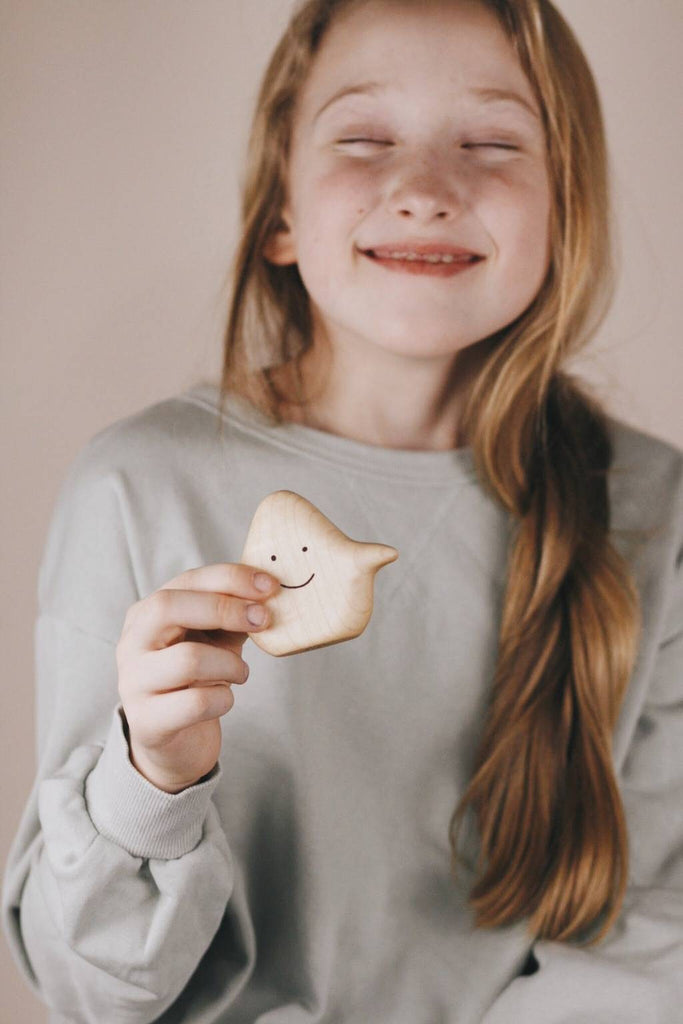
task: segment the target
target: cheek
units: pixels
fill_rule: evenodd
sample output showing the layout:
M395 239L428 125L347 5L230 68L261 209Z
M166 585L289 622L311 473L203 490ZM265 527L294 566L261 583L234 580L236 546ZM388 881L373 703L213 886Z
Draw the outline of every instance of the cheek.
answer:
M502 178L490 181L477 199L480 216L492 240L498 261L525 277L531 274L543 276L548 260L550 205L550 192L547 178L539 175L529 175L526 180L508 181Z
M367 208L376 189L376 176L366 167L362 167L359 162L338 166L307 181L300 191L300 208L308 216L313 216L321 222L336 222L356 218Z

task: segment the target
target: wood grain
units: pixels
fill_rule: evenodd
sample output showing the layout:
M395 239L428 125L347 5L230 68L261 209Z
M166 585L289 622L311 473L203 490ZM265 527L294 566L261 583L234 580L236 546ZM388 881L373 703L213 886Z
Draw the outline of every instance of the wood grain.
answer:
M374 577L378 569L398 559L398 550L385 544L353 541L340 530L309 501L292 491L280 490L270 494L260 503L251 522L241 559L242 563L264 569L279 579L281 587L278 593L266 602L272 617L272 624L265 630L248 634L256 645L271 655L283 656L345 641L361 634L369 622L373 608Z

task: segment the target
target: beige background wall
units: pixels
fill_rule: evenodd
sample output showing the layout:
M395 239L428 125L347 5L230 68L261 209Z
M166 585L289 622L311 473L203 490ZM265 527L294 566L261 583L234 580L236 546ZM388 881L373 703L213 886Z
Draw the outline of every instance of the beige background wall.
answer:
M33 779L34 761L32 637L37 570L53 503L68 464L84 443L105 425L218 371L225 309L225 277L235 235L240 158L259 75L290 10L292 0L0 0L1 127L4 156L1 173L1 339L2 577L0 623L4 671L0 744L3 786L0 840L2 866ZM682 372L683 255L681 102L682 0L559 0L594 65L606 112L622 238L622 278L613 311L587 358L575 367L596 383L615 415L683 447ZM45 1022L48 1016L17 973L5 943L0 941L0 1024Z

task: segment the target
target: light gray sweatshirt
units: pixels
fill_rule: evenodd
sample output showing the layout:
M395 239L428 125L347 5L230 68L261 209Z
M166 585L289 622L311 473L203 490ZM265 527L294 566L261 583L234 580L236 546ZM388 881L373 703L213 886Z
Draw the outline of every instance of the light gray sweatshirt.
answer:
M103 429L72 462L56 503L40 568L36 634L37 775L7 863L3 885L3 926L18 966L57 1024L323 1024L676 1024L683 1014L683 451L612 418L616 457L610 480L613 537L636 573L645 618L639 654L615 733L614 756L628 820L631 849L628 892L622 915L604 942L595 948L529 938L525 925L477 930L466 902L474 853L471 827L460 848L469 865L451 878L448 822L471 773L496 660L510 522L477 481L470 448L432 452L382 449L298 425L272 426L244 400L234 397L219 438L216 387L202 383ZM127 608L187 568L239 560L252 515L265 494L287 488L305 496L352 539L394 545L401 557L376 575L374 613L363 635L347 642L283 658L271 657L247 640L243 652L252 672L222 722L221 759L205 781L175 795L158 790L131 766L121 715L115 652Z

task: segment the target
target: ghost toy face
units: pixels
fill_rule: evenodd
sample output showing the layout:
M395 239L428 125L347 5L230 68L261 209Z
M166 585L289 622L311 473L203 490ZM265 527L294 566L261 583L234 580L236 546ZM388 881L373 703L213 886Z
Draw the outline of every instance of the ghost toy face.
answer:
M353 541L344 534L311 503L294 492L282 490L268 495L259 505L252 520L241 559L242 563L266 570L280 580L280 590L267 603L271 616L271 625L266 629L249 635L255 644L271 655L282 656L337 643L360 635L368 624L372 612L374 576L378 569L398 558L398 550L386 545Z

